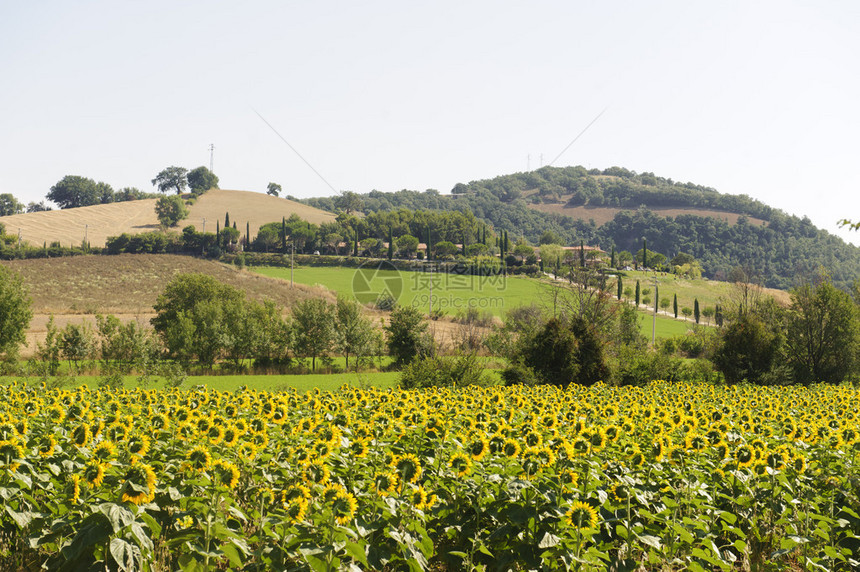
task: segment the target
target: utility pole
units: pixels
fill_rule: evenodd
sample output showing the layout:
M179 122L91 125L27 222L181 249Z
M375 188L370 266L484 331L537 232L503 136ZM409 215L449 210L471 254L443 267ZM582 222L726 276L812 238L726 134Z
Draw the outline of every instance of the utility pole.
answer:
M295 245L294 240L291 244L291 288L293 288L293 283L294 283L293 279L294 273L294 255Z
M209 148L210 154L210 169L209 167L210 172L215 172L213 171L214 165L214 144L210 144Z
M432 263L429 268L430 274L430 278L429 285L430 283L429 298L429 305L428 318L432 320L432 308L433 286L433 268Z

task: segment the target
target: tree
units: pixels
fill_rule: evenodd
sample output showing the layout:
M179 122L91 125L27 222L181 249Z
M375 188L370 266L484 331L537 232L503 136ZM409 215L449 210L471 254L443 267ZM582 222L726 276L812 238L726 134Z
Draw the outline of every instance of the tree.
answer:
M721 333L718 347L713 358L714 365L722 372L728 383L737 383L744 381L756 384L769 384L773 378L770 374L773 369L781 344L781 337L757 316L752 314L746 314L727 326Z
M80 362L91 358L95 349L95 340L89 325L85 323L81 324L74 324L70 323L60 332L59 346L62 356L66 358L74 369L78 370Z
M667 311L671 303L669 299L664 297L664 298L660 299L660 300L659 304L661 309L665 312Z
M678 305L677 294L674 294L673 299L673 311L675 319L679 318L678 317Z
M706 307L704 308L703 308L701 313L707 320L707 325L710 325L710 321L711 319L715 314L715 309L712 307Z
M298 303L291 309L293 349L296 355L300 357L310 357L312 361L312 371L315 370L315 362L317 358L327 356L331 350L334 343L334 312L331 304L320 298L309 298Z
M640 305L640 301L641 291L640 283L637 279L635 287L635 304L637 307Z
M404 306L398 305L392 310L388 325L384 327L386 334L386 343L395 368L400 368L408 364L418 356L432 354L432 340L427 331L428 327L418 309L412 306Z
M31 202L27 204L26 211L28 213L52 211L51 207L43 201L39 202Z
M17 200L11 193L0 194L0 216L7 216L22 213L24 212L24 205Z
M434 259L444 259L453 257L458 251L458 249L456 245L449 241L439 241L434 246Z
M551 230L546 230L541 236L539 241L539 245L545 245L550 244L563 245L564 241L558 234Z
M692 315L693 311L691 308L687 307L682 307L681 312L684 316L686 321Z
M533 373L538 383L549 384L566 387L575 380L580 370L576 358L577 342L574 334L562 321L556 318L552 318L533 335L522 338L514 356L512 366L504 377L509 380L513 377L511 369L524 368Z
M349 370L349 360L350 354L355 355L355 368L358 369L361 359L367 357L373 348L375 331L370 320L363 316L360 305L354 300L339 296L336 303L334 315L335 323L334 329L335 333L334 346L337 351L345 356L345 369Z
M275 197L279 197L279 193L283 190L282 189L281 185L273 182L269 182L267 186L267 194Z
M623 290L623 285L622 278L619 274L617 277L617 299L621 301Z
M178 195L170 196L165 195L158 198L155 205L155 212L161 225L164 229L177 225L177 223L188 216L189 212L182 198Z
M160 192L165 193L171 190L175 189L177 194L182 194L188 184L187 177L188 173L187 169L176 166L170 166L159 172L157 176L151 181L153 185L157 187Z
M224 348L224 333L232 326L225 322L225 316L238 315L243 311L245 300L244 292L220 282L213 277L201 274L179 274L171 280L159 296L154 307L157 315L150 320L154 329L161 337L170 356L185 363L196 358L202 365L211 365L222 355Z
M0 265L0 359L11 360L17 357L19 346L26 341L25 332L29 325L32 317L31 302L21 276L4 266Z
M788 313L786 332L786 353L796 381L805 384L817 382L839 383L857 369L857 356L860 349L860 312L848 293L840 291L826 278L815 286L807 283L792 291L792 304Z
M219 178L205 166L200 166L188 172L186 176L187 183L191 192L197 195L201 194L211 189L218 189Z
M62 209L75 208L92 205L100 204L101 199L96 182L91 179L79 176L74 176L70 175L65 177L52 186L46 197Z
M696 323L697 325L700 321L700 309L698 299L694 299L694 304L693 315Z
M404 235L397 238L395 242L397 249L399 255L406 258L412 258L416 251L419 243L418 238L411 235Z
M364 203L360 196L356 193L351 191L343 191L339 196L334 198L334 206L348 215L357 211L361 211L364 207Z

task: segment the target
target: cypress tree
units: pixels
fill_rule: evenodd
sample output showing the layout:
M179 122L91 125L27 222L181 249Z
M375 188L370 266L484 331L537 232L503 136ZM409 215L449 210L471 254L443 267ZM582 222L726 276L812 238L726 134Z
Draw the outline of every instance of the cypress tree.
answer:
M639 306L640 302L640 283L637 279L635 289L635 303L637 307Z
M700 320L700 309L698 299L694 299L694 315L695 321L698 325L699 324Z
M623 287L622 278L620 275L617 278L617 299L621 301L623 291Z
M220 222L216 220L216 244L220 249L221 245L220 226Z
M643 263L642 265L643 269L648 267L647 262L647 243L645 239L643 237Z
M285 217L282 217L281 238L281 248L284 253L287 249L286 242L286 238L287 234L286 227L286 222Z
M659 290L658 286L655 285L655 289L654 304L655 313L657 312L659 299Z
M715 307L715 323L720 327L722 327L723 323L723 317L721 305L717 304Z
M615 248L613 245L611 252L611 257L610 266L611 268L615 268L616 264L615 263L615 259L616 251L615 253ZM619 298L620 300L620 295Z
M678 316L678 307L677 294L674 295L673 304L673 308L674 316L677 320Z
M249 222L246 222L246 229L245 246L246 250L251 248L250 247L250 237Z
M230 226L230 221L229 212L227 212L225 216L225 223L224 228L229 228Z
M581 267L585 267L585 259L584 242L585 241L581 240L580 247L580 265Z
M544 273L544 262L542 258L541 258L539 262L540 270L541 273Z
M359 253L358 240L358 236L357 229L354 234L354 248L353 255L358 258Z
M388 258L389 260L393 260L394 251L393 238L393 232L392 227L389 227L389 237L388 254Z

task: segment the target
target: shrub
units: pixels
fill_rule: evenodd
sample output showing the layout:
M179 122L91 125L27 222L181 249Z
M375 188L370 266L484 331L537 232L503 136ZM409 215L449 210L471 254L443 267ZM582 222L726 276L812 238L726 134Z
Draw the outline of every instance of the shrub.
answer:
M465 354L457 357L446 357L430 356L415 360L404 369L401 375L399 383L401 388L410 389L432 387L459 387L471 385L487 385L483 366L474 354Z

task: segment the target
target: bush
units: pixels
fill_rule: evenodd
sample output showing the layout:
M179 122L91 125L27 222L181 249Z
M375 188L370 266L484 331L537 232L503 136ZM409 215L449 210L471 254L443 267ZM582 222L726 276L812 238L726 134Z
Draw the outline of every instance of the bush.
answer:
M430 356L415 360L404 369L401 375L399 384L402 389L411 389L433 387L459 387L471 385L488 385L484 375L484 367L477 359L476 354L467 354L455 357L444 357Z

